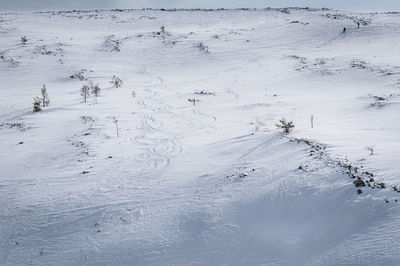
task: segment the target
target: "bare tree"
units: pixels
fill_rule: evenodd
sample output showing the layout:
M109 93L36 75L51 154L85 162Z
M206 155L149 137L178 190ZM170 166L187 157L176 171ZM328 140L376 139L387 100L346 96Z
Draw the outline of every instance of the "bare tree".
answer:
M81 94L84 98L84 102L86 103L87 101L87 99L90 95L90 86L86 84L84 84L81 89Z
M375 146L366 146L368 147L364 147L370 152L370 155L374 155L375 150Z
M95 99L96 104L97 102L97 97L99 97L101 93L101 87L100 89L99 84L97 84L91 87L91 94L94 95Z
M118 88L122 86L123 85L123 81L117 76L114 75L112 78L112 81L111 82L115 88Z
M34 97L33 100L34 100L33 105L33 112L39 112L43 109L40 108L42 99L38 97Z
M281 124L277 124L275 125L279 128L282 128L284 131L284 133L290 133L291 129L295 127L293 123L293 121L288 122L285 118L283 118L278 122Z
M50 101L47 93L47 89L45 85L43 85L43 87L41 89L42 99L42 103L43 107L47 107L49 105Z

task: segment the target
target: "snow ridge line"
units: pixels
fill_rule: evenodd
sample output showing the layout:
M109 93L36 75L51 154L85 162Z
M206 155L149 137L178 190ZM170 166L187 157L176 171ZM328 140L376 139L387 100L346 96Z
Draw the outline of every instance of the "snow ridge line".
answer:
M322 144L305 138L290 138L289 142L294 142L300 144L305 144L309 149L309 156L314 158L316 160L323 162L326 166L331 167L337 167L341 169L342 173L354 180L353 183L358 190L358 194L362 194L362 190L360 188L368 186L371 189L387 189L385 183L381 182L377 182L373 177L377 176L370 171L364 170L362 169L366 167L362 165L356 166L347 159L336 158L332 158L326 150L327 146L326 144ZM306 172L308 171L307 166L300 165L298 169ZM392 186L393 190L400 193L400 186ZM389 201L386 198L385 200L388 204ZM395 202L399 201L396 198Z

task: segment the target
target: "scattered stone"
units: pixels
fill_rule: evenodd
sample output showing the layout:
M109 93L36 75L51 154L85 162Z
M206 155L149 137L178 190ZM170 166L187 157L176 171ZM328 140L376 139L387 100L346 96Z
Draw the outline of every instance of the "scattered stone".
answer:
M365 187L366 185L364 181L360 178L358 179L357 180L353 182L356 188L357 187Z

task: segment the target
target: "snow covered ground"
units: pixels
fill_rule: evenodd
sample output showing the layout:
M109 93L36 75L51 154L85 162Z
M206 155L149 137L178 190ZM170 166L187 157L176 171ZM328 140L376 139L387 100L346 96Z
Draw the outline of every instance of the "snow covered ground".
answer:
M294 9L254 10L142 10L0 14L0 265L399 265L400 257L400 188L400 59L397 49L400 42L400 13L360 14L330 10ZM96 103L93 96L84 104L79 88L90 80L100 85L102 92ZM51 104L38 113L32 113L32 97L39 96L43 83L47 88ZM295 128L290 134L284 134L275 125L282 117L294 122ZM123 79L123 86L115 89L110 82L113 74ZM26 36L29 41L22 45L21 36ZM366 147L374 147L372 156ZM118 121L118 138L114 116ZM354 182L365 186L356 188ZM311 115L315 123L311 129Z

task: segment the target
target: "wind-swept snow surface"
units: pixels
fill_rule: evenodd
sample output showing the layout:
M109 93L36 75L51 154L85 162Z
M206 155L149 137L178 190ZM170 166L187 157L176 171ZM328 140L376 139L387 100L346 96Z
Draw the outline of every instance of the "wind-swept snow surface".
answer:
M379 14L355 14L329 10L293 9L255 10L142 10L0 14L0 265L397 265L400 260L400 155L400 56L396 50L400 41L400 15L395 13ZM33 97L39 97L44 83L51 103L40 112L33 112ZM85 104L80 88L91 81L101 87L101 94L97 98L90 96ZM283 118L294 123L295 129L286 135L275 125ZM110 82L115 75L124 82L117 88Z

